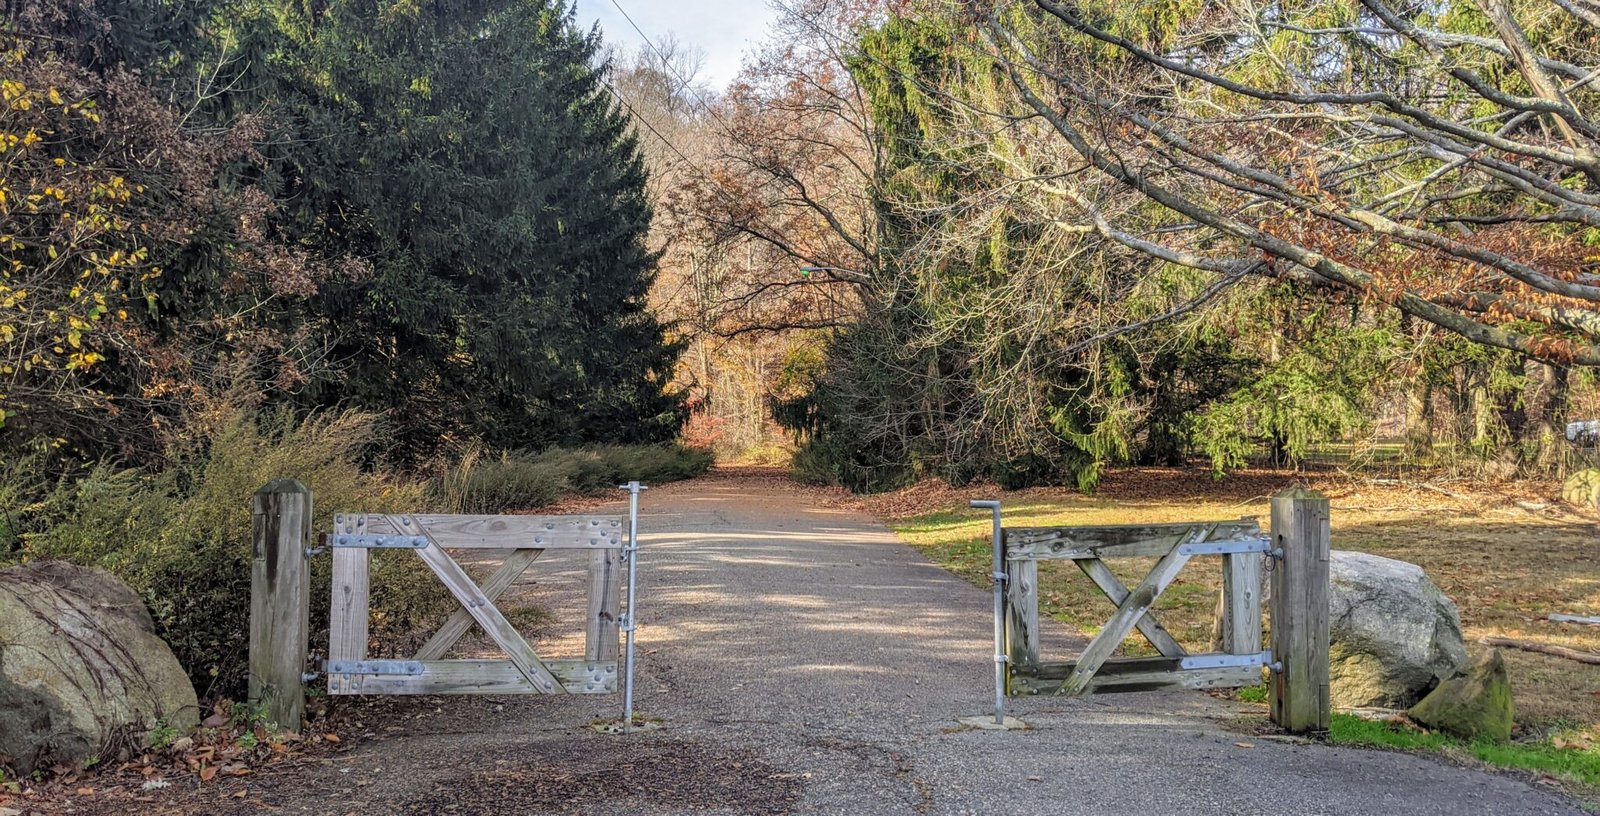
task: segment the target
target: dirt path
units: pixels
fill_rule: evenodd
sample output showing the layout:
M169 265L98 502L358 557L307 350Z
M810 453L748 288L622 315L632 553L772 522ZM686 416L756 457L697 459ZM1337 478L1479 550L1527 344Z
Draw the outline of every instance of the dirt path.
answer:
M1009 733L960 730L955 718L985 711L992 669L989 595L934 566L871 519L849 511L818 508L781 481L715 476L649 491L644 500L638 709L664 719L660 730L623 737L595 734L589 721L618 715L616 697L384 700L365 716L365 737L337 760L254 780L241 798L222 798L208 813L675 814L679 813L980 814L1499 814L1581 814L1569 801L1511 778L1446 765L1419 757L1254 739L1247 741L1221 727L1236 712L1226 704L1195 693L1017 701L1015 708L1035 729Z

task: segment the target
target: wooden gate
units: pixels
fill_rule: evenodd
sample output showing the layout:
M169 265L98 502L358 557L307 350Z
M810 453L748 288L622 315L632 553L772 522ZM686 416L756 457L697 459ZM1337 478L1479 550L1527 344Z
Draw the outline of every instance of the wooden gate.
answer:
M1148 690L1165 687L1204 688L1245 686L1259 683L1261 667L1271 662L1269 653L1262 650L1262 613L1259 593L1261 558L1273 548L1253 518L1238 521L1058 528L1007 528L1004 533L1007 615L1008 694L1068 694ZM1107 622L1076 661L1043 661L1040 654L1037 572L1040 560L1070 560L1116 608ZM1183 567L1195 556L1221 556L1226 616L1223 653L1191 655L1162 626L1150 609ZM1155 557L1159 560L1139 584L1130 590L1101 559L1138 556ZM1136 630L1160 653L1158 657L1112 658L1113 651Z
M1267 692L1273 721L1292 731L1326 730L1329 720L1328 667L1328 608L1329 506L1326 497L1298 487L1272 498L1273 535L1264 535L1255 519L1167 524L1045 528L1003 528L999 501L974 501L972 506L990 509L994 517L996 648L996 725L1004 726L1004 699L1009 696L1049 693L1069 695L1177 688L1201 689L1255 685L1261 681L1263 667L1271 670ZM1043 660L1040 647L1038 563L1046 560L1072 561L1116 609L1076 660ZM1158 621L1150 609L1188 561L1197 556L1220 556L1222 564L1222 587L1216 627L1221 652L1191 655ZM1117 557L1154 557L1155 565L1134 588L1127 587L1102 560ZM1113 652L1136 630L1160 653L1154 657L1112 657ZM1263 649L1262 565L1271 569L1271 649Z
M333 554L330 641L325 667L328 694L566 694L611 693L618 689L619 595L627 520L620 516L545 516L397 515L353 514L335 516L335 532L322 538ZM369 558L372 549L408 550L417 554L461 606L410 660L372 660L367 657L368 634ZM543 552L550 549L589 550L585 653L583 660L551 660L540 657L494 603ZM504 660L440 659L476 623L507 656ZM478 585L446 550L488 549L509 551L502 565Z

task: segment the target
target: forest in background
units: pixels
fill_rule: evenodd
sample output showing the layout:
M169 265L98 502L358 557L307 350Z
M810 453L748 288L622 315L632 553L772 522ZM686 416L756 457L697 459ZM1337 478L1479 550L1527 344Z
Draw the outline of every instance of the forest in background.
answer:
M692 387L693 420L730 457L771 447L787 430L800 474L862 490L888 489L924 477L1092 487L1108 465L1207 461L1219 476L1249 463L1390 462L1475 476L1557 475L1587 458L1564 438L1565 422L1598 416L1595 245L1600 244L1593 65L1600 61L1600 17L1585 3L1500 2L1108 3L785 0L771 36L724 94L695 84L693 54L664 40L621 67L618 80L651 165L664 267L655 297L688 345L679 377Z
M675 444L685 407L670 378L680 351L647 305L656 267L646 167L629 119L608 87L600 33L581 29L562 0L470 0L395 5L364 0L307 4L274 0L24 0L6 4L0 34L0 564L52 557L108 569L138 591L203 698L237 695L244 686L252 493L271 479L297 478L314 488L317 531L338 511L499 513L534 509L571 494L600 495L633 478L655 484L704 472L710 456ZM413 559L374 558L373 654L390 654L452 603ZM315 620L326 625L327 564L313 560Z

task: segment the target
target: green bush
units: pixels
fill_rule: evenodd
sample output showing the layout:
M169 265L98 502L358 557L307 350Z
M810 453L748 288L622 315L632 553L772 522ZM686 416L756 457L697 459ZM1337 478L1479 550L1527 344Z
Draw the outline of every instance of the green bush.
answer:
M321 414L297 422L285 413L261 418L250 411L235 411L202 425L166 451L170 467L156 475L102 465L58 485L28 507L20 557L27 559L56 558L108 569L142 594L159 630L204 697L240 695L247 680L252 493L274 478L296 478L314 489L314 531L331 531L334 512L414 512L426 509L421 485L366 471L359 463L373 441L374 416L355 412ZM382 644L418 631L450 608L448 595L411 553L376 553L371 568L373 636ZM313 559L312 643L324 643L330 592L327 559Z
M485 462L475 449L464 453L446 476L434 483L441 502L455 512L485 514L528 510L546 506L567 494L603 495L629 480L658 484L694 477L707 471L713 462L710 451L673 444L651 445L612 445L581 448L555 448L537 454L510 452Z

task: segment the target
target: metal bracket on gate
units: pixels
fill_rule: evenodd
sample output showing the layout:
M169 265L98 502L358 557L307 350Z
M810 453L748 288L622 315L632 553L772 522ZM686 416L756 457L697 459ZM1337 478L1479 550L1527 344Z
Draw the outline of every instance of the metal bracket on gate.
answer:
M430 539L426 536L355 534L342 534L324 535L323 542L335 548L424 549L430 545Z
M1241 655L1219 654L1192 656L1181 658L1179 662L1180 669L1185 670L1244 667L1268 665L1272 663L1272 652L1268 650L1259 653Z
M1196 543L1187 543L1179 546L1178 553L1186 555L1213 555L1255 553L1270 553L1272 549L1270 539L1266 537L1253 537L1236 538Z
M425 667L421 661L386 660L341 660L339 661L327 661L324 668L327 673L334 674L415 675L422 675Z

